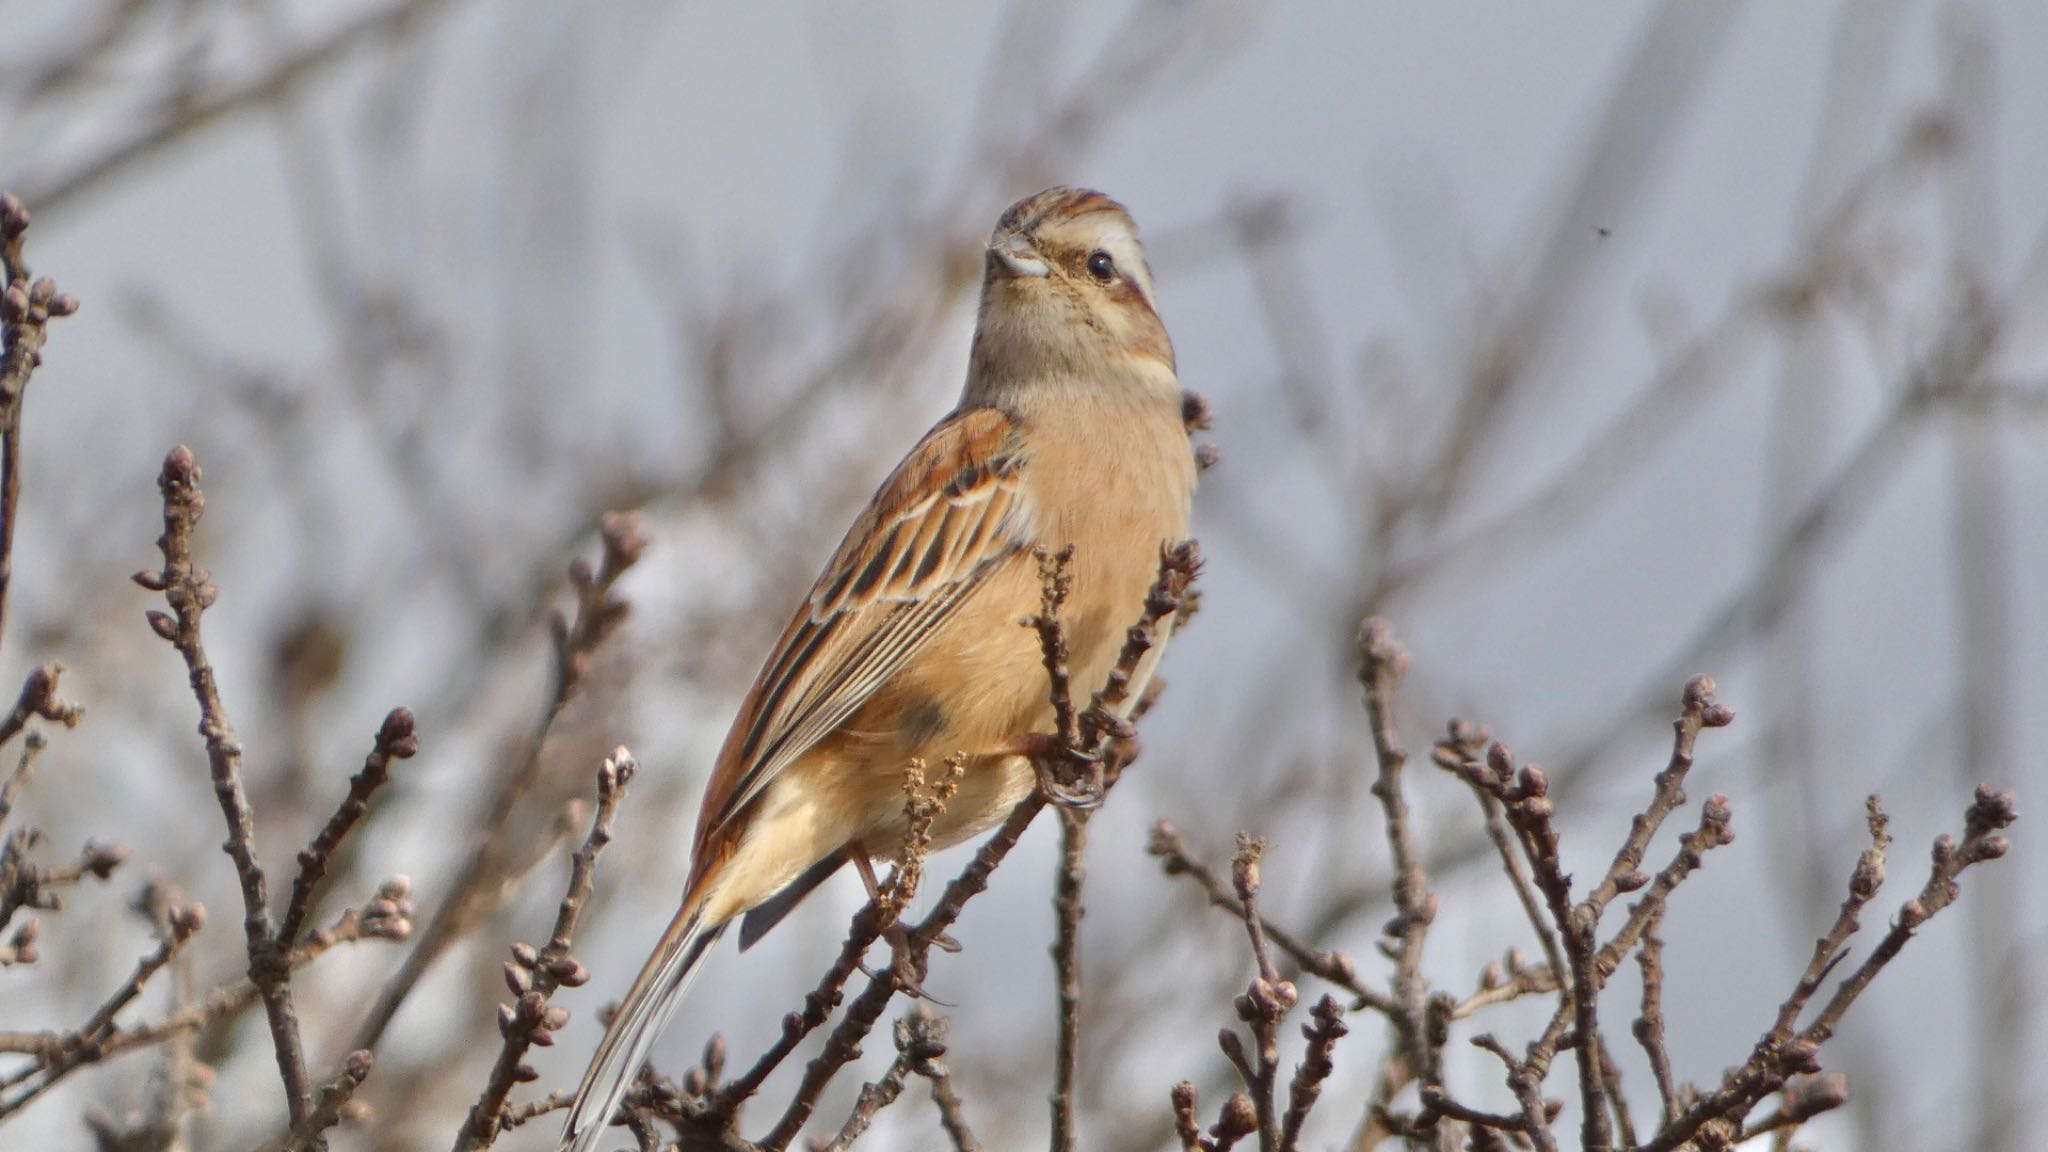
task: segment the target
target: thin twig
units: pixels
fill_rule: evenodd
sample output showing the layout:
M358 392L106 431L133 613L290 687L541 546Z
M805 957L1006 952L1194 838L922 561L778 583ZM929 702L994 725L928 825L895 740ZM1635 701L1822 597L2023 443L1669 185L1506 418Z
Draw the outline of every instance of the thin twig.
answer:
M71 728L77 726L84 716L84 707L61 698L57 693L59 679L66 669L62 663L48 662L34 669L25 681L16 702L4 718L0 718L0 746L4 746L23 730L31 718L39 718ZM26 770L18 768L0 788L0 820L5 820Z
M1534 880L1563 943L1568 981L1556 1015L1527 1057L1528 1066L1540 1079L1571 1027L1579 1075L1582 1146L1590 1152L1605 1152L1613 1146L1609 1088L1599 1053L1598 995L1623 952L1604 959L1597 940L1599 918L1609 902L1621 893L1638 890L1652 882L1637 869L1648 844L1666 816L1684 802L1683 782L1693 763L1693 746L1700 729L1732 724L1734 711L1716 702L1714 681L1697 675L1687 682L1679 717L1674 721L1674 747L1666 768L1659 773L1650 805L1632 820L1631 831L1602 878L1585 899L1574 905L1560 857L1547 776L1532 765L1515 772L1510 754L1497 742L1488 752L1489 773L1471 773L1471 779L1496 790L1530 865ZM1698 861L1698 854L1727 832L1725 801L1702 824L1701 841L1683 843L1680 860L1660 877L1666 886L1637 905L1623 935L1631 944L1650 914Z
M171 910L167 922L168 931L156 948L139 959L131 973L75 1031L58 1038L44 1040L45 1046L38 1051L39 1061L17 1075L8 1077L4 1088L28 1081L25 1088L0 1100L0 1120L12 1115L38 1098L74 1068L102 1059L102 1046L114 1030L114 1017L138 996L150 979L165 967L205 924L204 907L193 904Z
M292 895L277 932L278 939L293 940L299 935L334 853L367 809L371 797L388 779L392 761L412 758L418 747L414 716L408 708L393 709L384 719L362 769L352 777L346 797L314 840L298 855L299 870L294 880Z
M1965 817L1965 834L1960 844L1947 834L1935 840L1929 877L1919 894L1902 905L1892 926L1876 948L1842 981L1811 1024L1794 1033L1801 1011L1843 957L1842 946L1857 928L1861 911L1882 885L1887 837L1882 809L1873 796L1869 805L1872 846L1859 858L1841 914L1816 946L1814 957L1784 1004L1773 1027L1759 1040L1748 1061L1725 1077L1721 1087L1692 1106L1633 1152L1671 1152L1694 1139L1707 1124L1736 1121L1794 1076L1819 1072L1818 1050L1833 1034L1843 1015L1924 923L1954 902L1961 892L1957 880L1968 867L2005 856L2009 844L1999 832L2018 818L2013 794L1980 787Z
M853 1111L836 1136L824 1146L824 1152L844 1152L867 1130L877 1112L893 1103L900 1095L907 1077L945 1053L948 1029L946 1020L919 1008L896 1022L894 1037L898 1054L881 1079L863 1087Z
M1398 1008L1389 996L1363 983L1348 955L1317 949L1281 925L1261 916L1260 927L1266 938L1290 957L1301 969L1352 994L1354 1008L1370 1009L1392 1019ZM1245 914L1242 906L1217 874L1191 851L1180 831L1170 821L1160 820L1154 825L1146 852L1159 859L1166 876L1186 876L1201 888L1211 904L1240 920Z
M981 1148L966 1120L964 1106L954 1087L949 1071L935 1056L915 1070L929 1082L933 1101L938 1111L941 1126L950 1139L954 1152L981 1152Z
M1655 791L1649 807L1632 818L1630 831L1602 879L1586 899L1596 918L1617 895L1641 888L1647 881L1638 870L1649 844L1667 816L1685 803L1684 782L1694 762L1694 746L1701 729L1725 727L1735 720L1734 710L1715 701L1716 685L1711 677L1701 675L1691 678L1685 687L1680 715L1673 721L1674 743L1668 764L1655 778Z
M1055 939L1052 949L1057 1010L1054 1086L1051 1096L1050 1146L1053 1152L1073 1152L1076 1144L1081 978L1079 951L1080 922L1083 915L1088 820L1094 804L1100 804L1105 780L1099 775L1082 782L1061 778L1072 767L1060 753L1080 747L1080 734L1072 698L1067 644L1061 613L1071 588L1072 544L1057 553L1040 553L1041 609L1030 621L1038 636L1053 709L1058 751L1037 761L1044 787L1051 790L1056 801L1070 794L1076 802L1055 804L1060 828L1060 848L1055 881ZM1099 761L1088 766L1099 771Z
M812 1032L823 1025L842 1002L844 986L860 966L865 953L881 935L884 928L881 911L871 903L856 912L840 952L811 992L806 994L802 1010L784 1015L781 1034L748 1071L719 1090L706 1107L707 1117L721 1123L732 1121L739 1109Z
M211 992L198 1003L172 1012L161 1020L112 1031L92 1048L94 1060L104 1060L192 1033L231 1018L258 999L257 987L245 977ZM296 972L337 946L372 939L403 940L410 931L411 907L405 880L388 881L365 909L346 911L333 928L310 931L292 955L290 963ZM41 1054L62 1046L63 1037L53 1032L0 1032L0 1053Z
M1515 835L1505 819L1496 787L1488 776L1484 758L1492 742L1484 729L1453 719L1444 740L1437 742L1432 753L1433 762L1467 782L1483 812L1487 836L1493 845L1549 965L1552 991L1566 967L1555 929L1547 919L1523 859L1516 847Z
M288 949L273 932L268 909L267 883L254 844L254 816L241 776L242 747L227 714L201 638L201 617L220 592L192 557L192 536L205 507L199 466L191 450L181 445L168 454L158 481L163 500L164 531L158 542L164 561L163 570L138 572L134 580L146 589L162 592L172 613L148 612L150 624L183 658L201 715L199 730L205 741L215 792L229 832L224 849L234 865L242 892L249 975L264 1003L292 1129L303 1126L312 1103L300 1033L291 993Z
M1521 1109L1523 1123L1521 1129L1539 1152L1557 1152L1556 1140L1549 1127L1555 1113L1541 1094L1542 1075L1529 1061L1516 1058L1500 1041L1490 1034L1482 1034L1471 1039L1473 1045L1491 1053L1501 1060L1506 1070L1506 1082Z
M1370 790L1383 806L1392 862L1392 893L1397 915L1384 931L1395 939L1396 968L1392 985L1397 1011L1393 1018L1397 1041L1409 1074L1425 1083L1442 1083L1424 1039L1428 984L1419 970L1426 940L1437 906L1415 843L1401 782L1408 755L1394 729L1392 691L1408 668L1408 658L1395 641L1390 624L1376 617L1365 620L1359 635L1360 672L1379 771Z
M1670 897L1681 882L1701 865L1705 852L1733 842L1732 811L1727 797L1716 793L1703 804L1698 827L1681 836L1679 848L1673 859L1651 882L1643 898L1630 906L1630 913L1622 928L1600 950L1595 960L1602 982L1618 968L1627 953L1648 929L1652 917L1660 917Z
M450 885L438 910L396 974L387 983L357 1031L353 1047L374 1050L391 1021L421 979L484 910L487 897L498 890L508 866L510 816L541 776L544 747L558 717L579 691L596 652L626 619L627 602L612 595L617 581L644 554L648 540L638 515L613 513L603 517L600 534L603 554L595 569L581 557L572 562L569 574L578 601L573 621L558 612L553 616L555 682L522 754L506 762L494 782L478 826L485 830Z
M1248 1057L1235 1030L1226 1029L1218 1036L1224 1051L1244 1080L1255 1112L1261 1152L1276 1152L1280 1145L1281 1123L1275 1097L1279 1066L1278 1039L1279 1023L1295 1004L1298 994L1292 982L1280 978L1272 960L1257 910L1257 897L1261 885L1260 864L1266 841L1240 832L1233 864L1233 883L1256 964L1255 974L1245 993L1235 1003L1237 1014L1250 1028L1257 1049Z
M1660 908L1646 920L1637 954L1642 984L1641 1013L1633 1027L1633 1034L1644 1050L1658 1087L1664 1125L1676 1121L1679 1111L1678 1092L1666 1044L1665 1023L1662 1008L1662 940L1658 932L1663 913Z
M1075 1152L1077 1136L1080 1033L1082 981L1079 950L1080 922L1083 915L1089 811L1063 806L1055 809L1060 825L1060 851L1054 898L1056 926L1052 951L1057 1004L1057 1036L1054 1086L1051 1098L1051 1152Z
M1035 789L1015 808L1002 826L987 840L959 876L950 883L931 912L907 933L904 955L897 966L869 977L867 985L848 1007L838 1026L829 1034L823 1049L806 1067L797 1090L771 1132L758 1143L765 1152L779 1152L788 1147L815 1110L819 1097L836 1073L859 1055L860 1043L900 988L899 979L923 981L928 951L953 925L969 900L986 889L990 877L1048 801Z
M322 1085L315 1101L305 1117L284 1140L266 1150L278 1152L297 1152L301 1149L319 1147L324 1144L324 1133L341 1123L357 1091L370 1073L374 1065L374 1057L369 1051L357 1050L348 1055L334 1077Z
M51 279L34 280L23 256L23 242L31 219L20 198L0 195L0 265L4 265L4 277L0 277L0 636L4 636L4 623L11 580L13 547L21 480L21 425L23 398L31 376L41 361L48 320L75 314L78 304L74 297L59 293Z
M1279 1145L1281 1152L1298 1152L1303 1124L1320 1095L1324 1083L1335 1070L1332 1055L1336 1044L1349 1030L1343 1021L1344 1007L1326 993L1311 1010L1312 1022L1302 1027L1309 1046L1290 1084L1288 1108L1282 1122Z
M590 974L571 954L575 929L593 891L598 858L611 839L611 826L638 764L623 745L601 764L597 776L598 800L588 834L571 859L570 877L548 943L537 952L526 944L515 945L504 973L516 1001L499 1009L499 1027L503 1043L480 1098L470 1110L453 1147L459 1152L488 1148L502 1130L502 1119L513 1085L538 1079L538 1072L523 1062L532 1045L552 1046L555 1032L568 1022L568 1009L548 1004L558 987L578 987L587 982Z
M935 782L927 782L922 760L913 759L905 766L905 830L894 869L885 884L879 902L871 901L856 912L840 953L813 991L806 995L803 1011L786 1014L780 1038L747 1072L721 1089L716 1082L723 1063L723 1046L714 1036L714 1046L707 1049L702 1090L693 1094L707 1099L694 1122L698 1128L722 1127L725 1137L737 1139L731 1128L741 1107L811 1031L822 1026L842 1000L844 987L873 943L897 925L921 883L925 857L932 845L931 828L956 793L968 759L958 753L947 758L945 775Z
M244 78L209 86L209 90L169 93L155 116L123 118L121 134L67 169L57 170L38 180L26 181L28 201L53 207L86 192L212 123L280 96L342 63L359 46L386 38L447 6L447 0L395 0L380 7L362 12L315 41L268 63L263 69Z

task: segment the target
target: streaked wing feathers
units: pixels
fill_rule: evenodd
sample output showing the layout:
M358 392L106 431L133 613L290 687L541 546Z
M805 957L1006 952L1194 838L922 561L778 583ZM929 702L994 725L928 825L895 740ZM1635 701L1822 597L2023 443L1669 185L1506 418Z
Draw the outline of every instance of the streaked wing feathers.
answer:
M993 408L958 411L930 431L888 479L849 531L753 687L719 758L699 824L699 844L727 824L781 770L838 727L907 661L969 595L993 564L1027 547L1032 537L1008 418Z

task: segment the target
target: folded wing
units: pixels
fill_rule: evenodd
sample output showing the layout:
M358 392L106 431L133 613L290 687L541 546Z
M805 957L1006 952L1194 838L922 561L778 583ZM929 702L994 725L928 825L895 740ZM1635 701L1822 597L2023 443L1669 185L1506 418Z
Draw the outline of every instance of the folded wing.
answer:
M994 408L961 409L932 429L893 473L849 531L753 686L719 758L698 825L699 853L782 770L842 724L911 658L1002 562L1029 548L1033 538L1031 511L1019 485L1020 466L1010 420Z

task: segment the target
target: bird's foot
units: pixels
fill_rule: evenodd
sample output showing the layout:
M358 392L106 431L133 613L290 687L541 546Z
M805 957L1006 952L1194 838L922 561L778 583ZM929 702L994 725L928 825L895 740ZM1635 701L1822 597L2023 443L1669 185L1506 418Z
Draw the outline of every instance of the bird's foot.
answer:
M1077 746L1052 733L1031 733L1019 740L1013 751L1028 758L1036 774L1040 791L1050 803L1073 810L1086 811L1099 807L1104 800L1105 760L1101 751Z
M922 986L921 964L912 943L912 930L899 921L890 924L881 934L881 939L889 945L892 958L887 973L902 992L914 999L923 1000L942 1007L956 1007L930 995ZM949 935L941 933L931 939L930 945L952 954L961 951L961 945ZM863 965L861 970L872 979L878 976Z

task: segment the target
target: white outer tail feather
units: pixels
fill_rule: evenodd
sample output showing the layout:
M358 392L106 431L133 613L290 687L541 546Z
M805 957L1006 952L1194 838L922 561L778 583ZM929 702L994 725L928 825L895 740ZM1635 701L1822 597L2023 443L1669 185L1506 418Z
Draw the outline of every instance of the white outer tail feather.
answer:
M628 992L586 1072L569 1112L559 1147L562 1152L593 1152L629 1087L703 961L726 928L724 923L705 928L696 910L680 910Z

